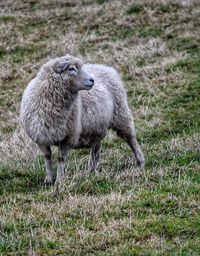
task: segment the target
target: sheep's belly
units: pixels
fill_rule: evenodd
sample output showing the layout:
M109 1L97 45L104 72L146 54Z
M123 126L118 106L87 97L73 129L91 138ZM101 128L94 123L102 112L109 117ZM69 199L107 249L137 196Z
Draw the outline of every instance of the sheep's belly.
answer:
M77 143L74 147L75 149L86 148L90 148L92 145L101 140L105 137L106 133L104 134L85 134L80 137L78 144Z

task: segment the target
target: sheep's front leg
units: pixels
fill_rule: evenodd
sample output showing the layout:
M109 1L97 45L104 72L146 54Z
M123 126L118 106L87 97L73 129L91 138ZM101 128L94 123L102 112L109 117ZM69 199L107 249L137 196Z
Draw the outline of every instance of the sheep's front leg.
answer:
M55 185L57 185L62 181L64 174L64 169L65 171L64 164L66 160L67 156L69 150L66 144L67 143L61 143L59 146L58 150L58 154L57 171L57 175L55 183Z
M91 150L90 157L89 168L91 172L96 172L96 171L98 167L100 155L101 146L101 142L99 142L93 145Z
M44 180L44 184L52 184L52 155L50 146L43 145L39 145L39 147L44 154L45 158L45 166L46 176Z

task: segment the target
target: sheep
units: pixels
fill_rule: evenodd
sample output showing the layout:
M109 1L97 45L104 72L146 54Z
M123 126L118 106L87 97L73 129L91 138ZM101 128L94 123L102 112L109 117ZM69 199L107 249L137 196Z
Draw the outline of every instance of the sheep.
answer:
M121 79L118 73L113 67L97 64L83 64L82 60L70 55L66 55L49 61L41 67L36 77L31 80L24 92L21 103L20 116L21 124L27 134L39 147L43 153L45 158L45 162L46 176L43 182L52 184L52 159L51 146L56 145L58 149L57 174L55 184L59 184L63 178L64 172L64 164L70 149L83 148L91 148L89 167L91 172L96 172L99 163L101 144L102 139L106 136L108 130L111 129L115 130L118 136L125 140L133 151L139 167L144 167L145 160L143 154L136 138L133 120L127 101L127 96Z

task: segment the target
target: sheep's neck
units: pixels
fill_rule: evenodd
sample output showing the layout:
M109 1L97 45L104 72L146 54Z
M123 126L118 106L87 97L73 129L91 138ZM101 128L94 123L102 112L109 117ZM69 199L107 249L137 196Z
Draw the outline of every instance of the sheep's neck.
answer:
M76 98L77 94L75 94L71 92L67 89L67 85L65 86L60 85L60 81L54 81L53 83L51 82L48 83L48 88L44 89L44 92L49 92L44 94L46 94L46 100L47 100L53 105L56 107L68 109L70 109L72 105Z

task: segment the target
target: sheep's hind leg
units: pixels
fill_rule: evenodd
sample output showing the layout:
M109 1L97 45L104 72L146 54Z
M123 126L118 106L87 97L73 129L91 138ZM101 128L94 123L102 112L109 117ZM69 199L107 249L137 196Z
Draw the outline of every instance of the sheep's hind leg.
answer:
M68 148L66 144L64 143L62 143L59 145L58 154L57 171L57 175L55 183L55 185L57 185L62 181L64 174L65 171L64 164L66 160L68 152Z
M141 168L143 168L145 164L145 159L140 147L140 146L136 138L135 132L134 131L134 127L131 125L127 126L129 127L124 126L124 129L120 129L117 127L116 129L118 137L119 136L127 142L132 150L134 154L137 161L137 166Z
M100 155L101 146L101 142L97 142L99 143L95 143L92 147L90 155L89 168L91 173L92 171L92 173L96 172L98 167Z
M44 180L44 184L47 185L51 185L52 183L52 155L50 146L43 145L39 145L39 146L41 150L44 154L45 158L45 166L46 176Z

